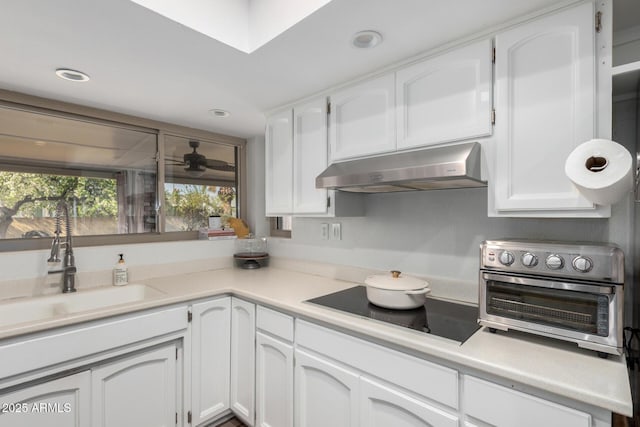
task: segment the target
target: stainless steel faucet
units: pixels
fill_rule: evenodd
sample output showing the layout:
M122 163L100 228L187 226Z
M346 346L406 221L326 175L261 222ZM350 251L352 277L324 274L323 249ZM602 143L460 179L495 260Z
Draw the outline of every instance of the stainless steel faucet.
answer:
M62 292L65 293L75 292L75 275L77 271L75 264L75 259L73 253L71 229L67 205L62 199L58 204L56 210L56 227L51 249L50 258L46 261L49 263L60 263L59 254L60 245L65 245L65 251L62 269L49 270L47 274L63 273L63 280ZM65 241L60 243L61 226L61 217L64 213L65 221Z

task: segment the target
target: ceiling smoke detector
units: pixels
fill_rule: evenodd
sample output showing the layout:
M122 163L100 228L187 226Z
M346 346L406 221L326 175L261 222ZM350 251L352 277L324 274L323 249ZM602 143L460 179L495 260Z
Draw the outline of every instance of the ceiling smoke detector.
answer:
M355 34L352 39L352 45L357 48L365 49L372 48L376 46L381 43L383 39L381 34L375 31L366 30L368 31L361 31Z
M90 80L90 78L87 74L80 71L64 68L60 68L55 71L57 76L65 80L76 82L85 82Z

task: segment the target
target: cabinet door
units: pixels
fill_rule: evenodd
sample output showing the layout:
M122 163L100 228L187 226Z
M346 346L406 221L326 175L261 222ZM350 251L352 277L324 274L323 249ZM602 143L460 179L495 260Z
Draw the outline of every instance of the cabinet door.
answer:
M394 151L396 147L395 120L395 91L394 74L389 74L351 87L331 95L330 100L331 105L329 139L331 161L380 153Z
M229 407L230 369L231 297L194 304L192 308L193 319L191 332L192 352L192 371L191 376L193 425L197 425L226 411Z
M236 298L232 298L231 309L231 378L230 397L231 409L242 421L250 426L254 425L255 343L255 305Z
M265 203L267 216L274 216L293 213L293 133L292 110L286 111L267 118L265 141Z
M293 427L293 375L294 371L293 360L293 346L259 332L256 337L256 425L260 427Z
M416 427L423 426L458 427L458 417L440 410L405 394L398 390L375 382L366 378L361 378L360 389L361 413L360 427L384 427L388 426L401 427Z
M35 426L58 427L91 427L91 376L89 371L78 373L14 391L0 396L0 427L31 427Z
M358 375L329 361L322 359L300 350L296 350L295 371L295 389L296 403L295 414L297 427L356 427L358 423Z
M594 17L593 3L589 2L517 27L496 36L496 148L494 189L496 211L594 210L594 205L579 194L564 173L564 165L567 157L576 146L593 138L595 134L595 92Z
M293 168L293 214L323 214L327 212L327 189L316 189L315 178L327 168L327 102L324 97L308 103L294 107Z
M526 427L592 427L592 420L589 414L572 409L495 384L472 377L466 376L464 384L464 407L467 415L481 421L480 425L488 424L498 427L509 427L513 426Z
M397 118L397 129L398 133L397 148L401 149L490 135L492 131L491 117L492 103L491 83L492 77L492 45L490 40L484 40L400 70L396 74Z
M177 400L176 359L176 345L174 344L130 356L98 367L92 370L92 427L171 427L176 425Z

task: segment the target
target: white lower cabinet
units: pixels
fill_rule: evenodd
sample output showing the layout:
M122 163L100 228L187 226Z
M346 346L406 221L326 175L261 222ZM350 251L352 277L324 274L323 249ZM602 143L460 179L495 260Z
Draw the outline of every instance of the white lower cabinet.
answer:
M126 357L94 368L91 372L92 427L168 427L176 425L177 413L177 344L170 344Z
M231 303L231 365L230 406L234 413L247 425L253 426L255 417L254 406L255 398L254 394L255 388L255 304L233 297Z
M230 374L231 301L231 297L217 299L193 304L191 309L192 315L191 344L191 401L192 425L199 425L220 415L229 408Z
M359 378L356 372L340 366L323 358L317 357L301 350L295 350L295 395L296 401L295 415L297 427L355 427L359 425L359 403L358 398Z
M507 388L493 383L469 376L464 378L464 402L466 414L468 418L467 426L484 426L488 424L497 427L509 427L513 426L524 427L592 427L592 418L590 414ZM611 425L605 422L595 424L599 426Z
M293 375L294 371L293 360L293 345L257 331L256 338L256 425L260 427L293 427Z
M89 370L22 388L15 391L0 395L0 427L31 427L35 426L58 427L91 427L91 375Z
M421 426L452 427L458 427L458 417L438 409L391 386L378 383L373 380L363 377L360 381L361 418L360 427L384 427L388 426L401 427L417 427Z

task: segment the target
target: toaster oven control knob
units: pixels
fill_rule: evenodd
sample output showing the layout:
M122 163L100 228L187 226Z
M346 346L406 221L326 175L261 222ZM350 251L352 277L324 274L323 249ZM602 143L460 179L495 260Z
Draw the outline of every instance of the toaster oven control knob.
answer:
M572 262L573 267L576 271L580 272L585 273L589 272L593 267L593 263L591 259L581 256L577 256L579 257L574 258Z
M515 260L514 254L508 251L504 251L500 254L499 259L500 263L506 266L510 266Z
M537 256L532 253L528 252L526 252L526 253L522 255L521 261L523 265L530 268L534 267L538 264L538 260Z
M547 267L552 270L558 270L564 267L564 261L562 257L553 253L546 258L546 262L545 262Z

